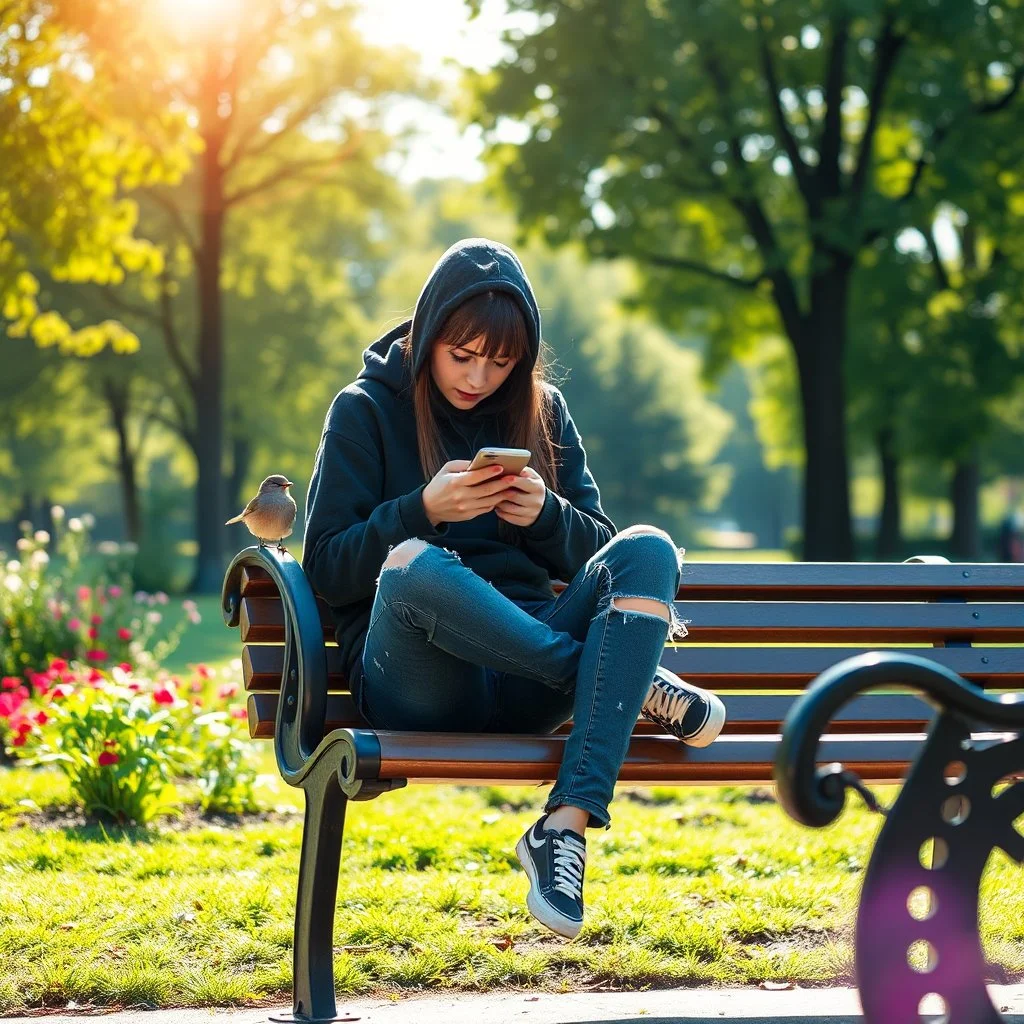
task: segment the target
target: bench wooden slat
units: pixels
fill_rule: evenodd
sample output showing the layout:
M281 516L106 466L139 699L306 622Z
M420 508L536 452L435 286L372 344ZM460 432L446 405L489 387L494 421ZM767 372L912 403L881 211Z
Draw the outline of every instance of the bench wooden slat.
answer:
M422 733L377 731L381 752L380 777L425 781L448 781L490 783L544 783L554 781L563 757L564 736L515 736L492 734ZM758 737L722 736L707 748L690 748L667 736L634 736L619 776L619 782L672 783L770 782L779 738L775 735ZM824 739L819 748L819 764L839 761L867 780L894 782L901 780L922 746L923 734L900 734L889 736L838 736Z
M665 666L696 685L715 690L789 690L802 687L822 671L846 657L863 652L861 648L719 647L702 647L688 640L679 645L666 647L662 659ZM993 688L1019 688L1024 686L1024 648L951 648L890 648L898 652L913 654L931 659L961 674L978 685ZM242 652L244 688L251 692L279 691L284 655L283 646L246 644ZM331 692L349 689L342 668L339 647L331 645L325 647Z
M687 623L694 640L711 643L746 643L762 641L769 635L777 643L936 643L944 641L973 642L1024 642L1024 613L1019 606L1005 603L917 602L816 602L676 601L677 614ZM240 625L243 642L284 642L284 610L278 596L248 597L242 599ZM334 640L332 615L324 600L317 599L325 642Z
M678 600L916 600L920 601L954 597L964 600L1019 601L1024 590L1024 565L998 563L956 564L751 562L690 563L684 563ZM252 568L243 571L242 596L274 596L275 586L263 569Z
M917 695L908 694L874 694L857 698L839 712L832 723L832 730L839 733L872 731L888 733L922 731L935 715L933 709ZM723 698L727 709L726 734L747 734L776 733L797 694L724 694ZM247 706L249 730L252 738L272 738L279 696L275 693L259 693L249 695ZM327 717L327 731L349 727L366 727L349 694L332 694L328 696ZM634 734L661 733L659 727L641 717L634 728ZM564 734L569 730L568 722L556 732Z

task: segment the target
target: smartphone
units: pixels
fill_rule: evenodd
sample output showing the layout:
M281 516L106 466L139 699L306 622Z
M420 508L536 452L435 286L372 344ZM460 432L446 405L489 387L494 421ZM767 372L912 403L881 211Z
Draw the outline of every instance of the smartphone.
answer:
M479 449L468 468L472 470L478 469L493 465L501 465L505 473L517 476L528 464L532 454L529 450L516 448L488 447Z

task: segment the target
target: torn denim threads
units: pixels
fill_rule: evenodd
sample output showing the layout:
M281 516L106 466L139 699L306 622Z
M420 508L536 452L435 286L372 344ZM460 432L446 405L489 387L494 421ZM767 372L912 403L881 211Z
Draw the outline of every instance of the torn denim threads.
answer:
M413 555L407 565L382 568L363 655L364 684L360 696L360 711L375 728L443 731L550 732L572 717L574 723L547 808L567 802L588 810L592 826L609 824L608 807L635 722L661 657L671 624L657 614L613 607L613 598L649 598L668 605L675 637L686 634L672 606L680 581L680 553L666 533L650 531L618 533L586 562L557 598L518 605L461 563L456 555L432 544Z

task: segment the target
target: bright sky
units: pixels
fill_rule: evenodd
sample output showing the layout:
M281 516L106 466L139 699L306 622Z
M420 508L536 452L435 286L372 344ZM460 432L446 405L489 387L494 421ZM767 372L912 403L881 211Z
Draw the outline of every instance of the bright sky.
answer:
M405 45L419 54L425 72L448 83L458 79L458 69L450 65L452 60L482 70L494 64L502 56L501 31L508 23L504 0L485 0L479 17L470 22L466 0L364 0L364 10L357 21L368 41L381 46ZM412 145L409 159L395 168L403 181L410 182L423 177L457 176L476 180L484 172L478 157L482 150L481 132L473 126L461 132L454 121L435 107L417 103L407 103L396 109L391 127L412 122L419 128L420 138Z

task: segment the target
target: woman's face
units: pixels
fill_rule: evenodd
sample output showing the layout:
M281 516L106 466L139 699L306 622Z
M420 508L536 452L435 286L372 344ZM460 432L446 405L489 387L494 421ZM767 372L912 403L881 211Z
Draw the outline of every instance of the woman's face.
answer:
M442 340L435 342L431 356L431 370L435 383L446 399L457 408L470 409L500 388L515 367L515 361L507 358L487 358L481 354L484 336L480 335L460 348L451 348Z

